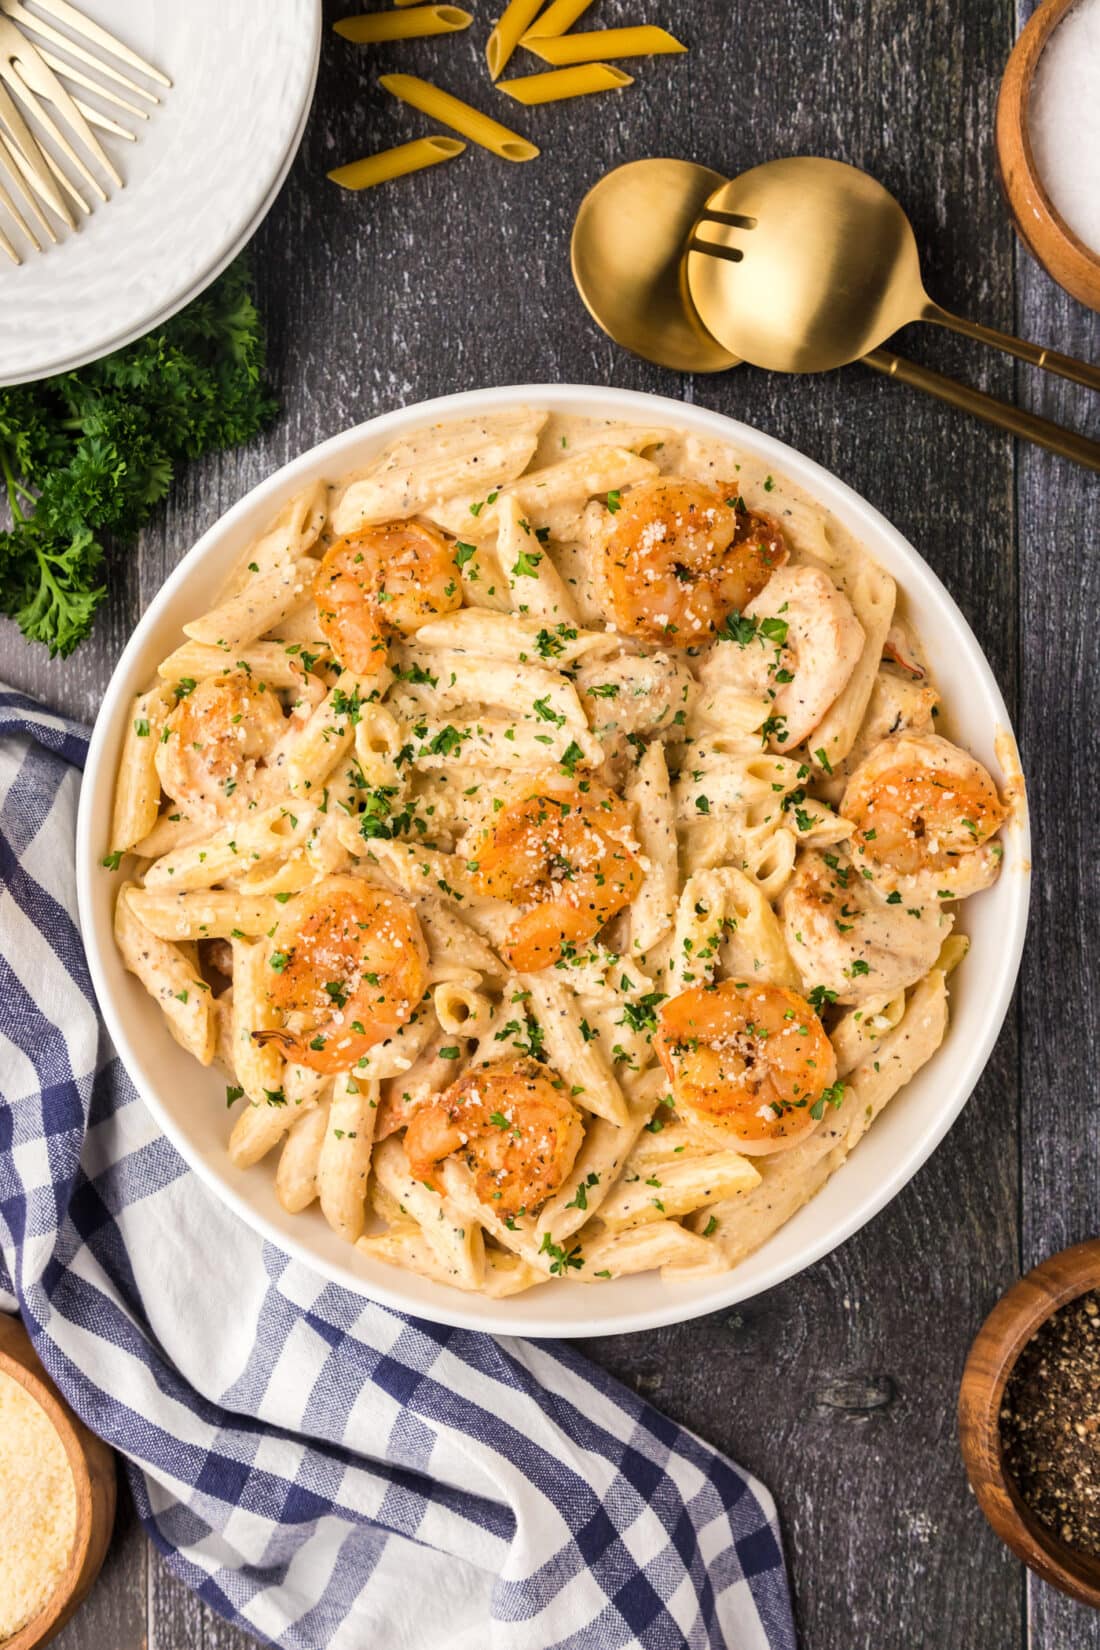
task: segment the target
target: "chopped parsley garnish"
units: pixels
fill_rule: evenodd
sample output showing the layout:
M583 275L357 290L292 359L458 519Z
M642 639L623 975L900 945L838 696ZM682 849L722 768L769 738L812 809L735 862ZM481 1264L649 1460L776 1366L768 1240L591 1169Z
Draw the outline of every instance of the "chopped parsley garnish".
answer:
M562 1246L554 1242L548 1232L544 1233L539 1253L551 1255L550 1271L552 1275L563 1276L568 1269L580 1269L584 1264L579 1243L567 1252Z
M537 717L558 727L564 726L567 719L565 715L554 710L548 695L541 699L536 699L532 704Z

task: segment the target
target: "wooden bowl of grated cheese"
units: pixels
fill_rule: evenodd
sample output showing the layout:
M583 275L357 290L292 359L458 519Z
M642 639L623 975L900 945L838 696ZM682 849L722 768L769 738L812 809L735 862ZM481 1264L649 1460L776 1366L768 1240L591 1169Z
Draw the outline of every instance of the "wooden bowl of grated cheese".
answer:
M28 1650L46 1643L64 1625L86 1595L102 1565L115 1518L116 1482L113 1454L73 1414L47 1376L20 1321L0 1313L0 1569L0 1650Z

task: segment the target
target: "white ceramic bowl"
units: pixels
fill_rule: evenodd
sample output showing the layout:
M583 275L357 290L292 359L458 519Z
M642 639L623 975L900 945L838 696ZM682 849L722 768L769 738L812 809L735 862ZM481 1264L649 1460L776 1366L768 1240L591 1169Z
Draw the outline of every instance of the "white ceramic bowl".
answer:
M712 1312L768 1289L818 1260L862 1226L904 1186L946 1133L978 1082L1007 1012L1023 945L1029 894L1029 836L1023 820L1006 830L1004 871L995 886L965 907L972 950L952 985L952 1022L944 1046L888 1108L849 1159L814 1199L753 1255L726 1275L672 1285L650 1274L592 1286L569 1282L500 1301L460 1293L415 1275L369 1261L335 1236L315 1209L293 1217L279 1206L267 1167L238 1172L228 1158L223 1078L198 1067L171 1039L158 1009L120 963L112 941L111 907L118 880L102 869L117 758L129 703L181 639L180 626L211 602L228 566L289 495L316 477L336 478L362 466L400 433L428 421L526 404L572 413L679 427L734 443L758 455L827 506L898 581L948 705L955 736L997 773L996 738L1010 731L1006 708L986 660L956 604L923 560L877 511L828 472L780 442L720 415L660 397L593 387L522 386L453 395L378 417L315 448L266 480L227 513L184 558L139 622L109 684L93 736L81 798L77 842L80 915L91 973L108 1029L132 1078L160 1125L198 1176L247 1223L281 1249L353 1290L431 1320L497 1333L577 1336L642 1330Z

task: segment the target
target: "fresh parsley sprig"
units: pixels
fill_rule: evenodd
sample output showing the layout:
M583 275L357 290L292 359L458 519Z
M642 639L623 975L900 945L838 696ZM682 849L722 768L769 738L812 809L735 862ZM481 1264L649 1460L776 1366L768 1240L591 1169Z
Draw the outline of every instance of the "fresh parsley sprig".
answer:
M0 389L0 477L7 499L11 525L0 533L0 610L16 620L26 636L45 645L52 655L68 655L87 635L106 592L106 540L116 547L135 537L171 484L175 467L182 460L238 444L255 436L276 406L262 382L264 343L246 262L238 261L202 296L158 330L98 362L36 384Z

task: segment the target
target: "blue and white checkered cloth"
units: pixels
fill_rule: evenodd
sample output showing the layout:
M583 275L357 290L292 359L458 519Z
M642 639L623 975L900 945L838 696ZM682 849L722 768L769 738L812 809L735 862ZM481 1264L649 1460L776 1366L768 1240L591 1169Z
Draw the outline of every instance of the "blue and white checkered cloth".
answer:
M121 1452L143 1526L171 1569L226 1619L287 1650L475 1650L720 1650L793 1650L795 1637L773 1503L761 1485L563 1345L500 1340L412 1320L327 1283L250 1232L198 1182L151 1120L99 1025L75 916L74 826L85 733L18 694L0 690L0 1306L20 1309L46 1368L84 1422Z

